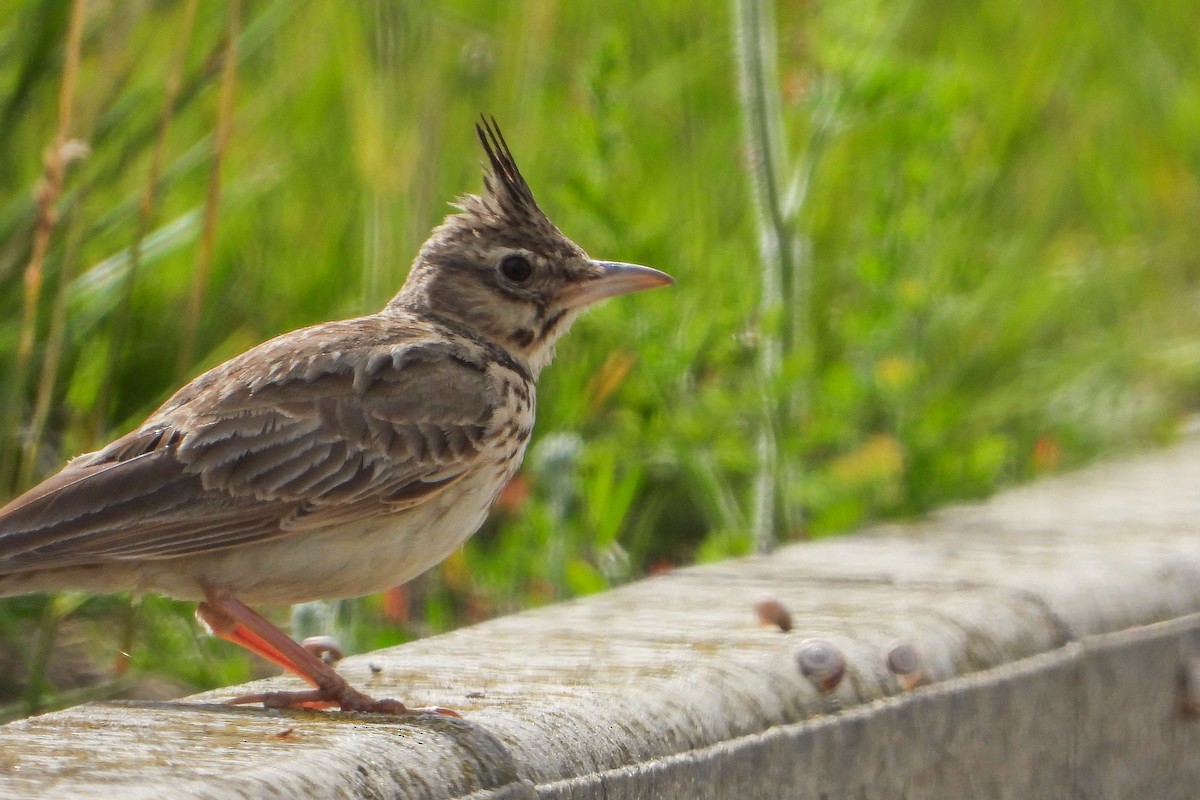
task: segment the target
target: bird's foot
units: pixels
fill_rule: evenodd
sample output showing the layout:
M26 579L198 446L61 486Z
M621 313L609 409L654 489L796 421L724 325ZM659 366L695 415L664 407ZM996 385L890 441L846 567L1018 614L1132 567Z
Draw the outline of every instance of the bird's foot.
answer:
M398 700L386 698L376 699L347 686L339 691L328 691L320 689L297 691L254 693L237 697L225 702L232 705L261 703L266 708L287 709L321 709L338 708L343 711L391 714L435 714L457 718L462 716L452 710L440 707L410 708Z
M256 653L303 678L316 688L304 691L255 693L240 696L226 702L230 704L249 704L260 703L269 708L329 709L336 708L346 711L392 714L417 714L432 713L446 716L461 717L456 712L442 708L409 708L399 701L390 699L375 699L355 689L326 662L341 658L340 647L327 637L309 638L302 646L226 591L208 591L196 614L212 633Z

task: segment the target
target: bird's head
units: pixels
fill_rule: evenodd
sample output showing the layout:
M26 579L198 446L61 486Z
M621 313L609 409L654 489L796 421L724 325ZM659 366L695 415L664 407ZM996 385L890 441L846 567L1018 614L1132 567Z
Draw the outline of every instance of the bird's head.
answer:
M555 342L584 308L605 298L673 283L673 278L658 270L631 264L593 260L550 221L538 206L494 120L483 120L476 129L488 161L483 194L463 196L456 205L460 212L445 218L421 248L405 284L388 308L412 310L493 341L524 362L535 376L552 358Z

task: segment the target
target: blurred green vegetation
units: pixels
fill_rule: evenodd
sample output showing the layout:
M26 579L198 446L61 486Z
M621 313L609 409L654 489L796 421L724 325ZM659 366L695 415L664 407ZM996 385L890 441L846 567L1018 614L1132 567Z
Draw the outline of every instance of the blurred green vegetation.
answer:
M760 266L741 135L730 9L725 3L353 2L280 1L87 3L66 139L87 143L88 154L66 164L60 191L46 192L46 150L57 140L71 2L15 0L0 4L0 382L0 477L11 494L134 425L185 379L282 330L379 309L401 284L412 256L451 198L481 185L473 122L481 112L496 114L534 191L552 219L595 256L652 264L677 276L677 287L610 303L579 321L541 382L538 428L524 471L488 524L463 551L403 591L323 610L307 625L334 626L352 651L388 644L521 607L594 591L671 565L747 552L760 394L758 371ZM781 128L789 155L814 167L794 233L808 260L801 328L766 393L780 412L777 449L787 469L782 501L804 513L783 538L828 535L880 517L903 516L1169 436L1200 399L1200 70L1193 3L982 3L781 0L777 7ZM244 679L261 666L199 633L189 606L158 598L14 598L0 602L0 706L5 717L98 695L162 696ZM38 193L55 208L32 317L22 312L40 219ZM204 234L215 150L220 152L220 191ZM231 30L237 59L222 71ZM222 113L222 80L233 103Z

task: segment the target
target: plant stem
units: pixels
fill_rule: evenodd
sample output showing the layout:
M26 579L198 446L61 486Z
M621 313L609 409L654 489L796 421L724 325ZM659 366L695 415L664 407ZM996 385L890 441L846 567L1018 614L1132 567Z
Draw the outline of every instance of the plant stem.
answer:
M734 0L735 47L738 64L738 89L743 121L744 145L757 219L762 286L759 313L759 382L761 417L756 445L757 467L753 487L751 525L756 551L769 550L782 526L778 516L779 455L777 442L778 418L777 405L772 399L778 383L784 350L792 345L791 314L787 313L785 288L794 285L796 266L792 234L786 217L780 176L787 172L782 144L782 120L779 112L775 25L769 4L763 0Z
M183 337L177 364L177 374L180 379L186 378L191 369L198 335L199 323L215 250L216 227L220 204L221 170L232 127L234 92L236 85L239 29L240 25L240 0L230 0L226 43L223 61L218 108L217 125L204 209L203 227L196 265L188 298Z
M32 418L28 435L25 440L18 481L21 486L30 485L37 476L37 467L41 441L50 413L65 341L67 299L69 287L82 244L85 227L83 208L88 189L85 184L80 190L70 211L66 247L61 262L58 286L53 303Z
M178 100L199 0L187 0L182 16L181 28L176 38L177 48L173 56L166 83L158 130L145 185L140 201L134 237L129 250L129 263L120 300L113 321L113 328L102 386L99 392L96 419L103 425L107 425L107 417L113 403L113 394L116 390L116 377L128 330L136 281L141 263L143 243L153 224L166 145Z
M36 340L38 309L41 297L45 259L50 246L52 232L58 221L57 202L62 193L64 173L67 161L83 152L67 139L71 130L75 91L79 69L85 0L73 0L69 19L63 73L58 96L58 122L54 139L43 155L44 175L36 191L37 219L30 258L24 273L22 315L5 430L11 435L20 428L24 414L24 394ZM8 470L16 462L6 459ZM4 476L6 484L11 477L9 473Z

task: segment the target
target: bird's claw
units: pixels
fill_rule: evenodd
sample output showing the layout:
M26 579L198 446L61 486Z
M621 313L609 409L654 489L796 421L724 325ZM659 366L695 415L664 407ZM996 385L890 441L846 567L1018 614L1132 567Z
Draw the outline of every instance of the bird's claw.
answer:
M301 691L270 692L242 695L226 701L229 705L237 705L261 703L265 708L319 710L333 708L338 708L343 711L400 715L417 714L435 714L457 718L462 716L453 710L440 707L410 708L398 700L386 698L376 699L357 691L334 693L317 689Z
M420 714L434 714L451 718L462 719L462 715L455 711L444 707L434 706L422 707L409 709L407 713Z

